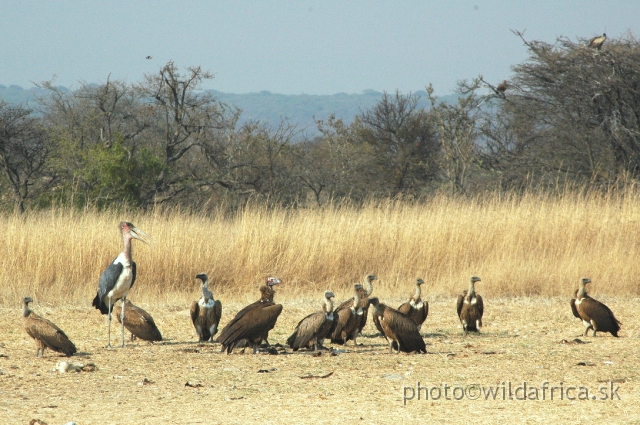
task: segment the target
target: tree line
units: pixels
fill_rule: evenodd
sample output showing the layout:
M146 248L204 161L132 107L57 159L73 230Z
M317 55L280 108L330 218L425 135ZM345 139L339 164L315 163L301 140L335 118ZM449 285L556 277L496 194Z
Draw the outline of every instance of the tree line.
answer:
M316 122L320 135L305 138L305 131L283 118L278 124L240 120L242 110L222 102L200 88L212 75L198 67L179 68L172 61L134 85L108 79L101 85L84 84L74 91L61 91L48 81L40 86L48 91L35 108L0 102L0 208L22 212L56 205L103 208L123 207L147 209L161 205L203 209L222 206L233 209L252 201L285 206L313 206L344 199L355 203L374 198L425 199L440 191L468 195L497 190L522 191L533 187L551 190L569 184L604 190L637 180L640 170L640 45L631 33L605 43L601 49L589 48L584 40L557 39L555 43L525 40L523 33L515 32L529 52L525 62L512 66L513 76L500 85L480 77L458 83L456 103L439 102L431 86L426 87L430 108L419 106L417 95L385 92L377 105L362 111L349 125L336 116Z

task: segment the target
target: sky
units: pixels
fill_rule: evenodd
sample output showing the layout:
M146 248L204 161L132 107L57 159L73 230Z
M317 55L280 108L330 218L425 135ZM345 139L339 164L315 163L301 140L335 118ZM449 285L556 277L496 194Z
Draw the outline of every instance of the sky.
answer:
M109 78L134 83L157 71L170 60L180 67L199 66L215 75L203 88L232 93L268 91L272 93L326 95L341 93L359 93L365 90L415 92L432 83L438 95L453 93L457 81L483 75L486 81L498 83L511 76L511 66L527 60L526 48L512 30L524 31L527 39L554 43L557 37L567 37L574 41L606 33L609 38L617 38L629 32L640 38L640 1L586 1L582 0L542 1L455 0L443 1L278 0L230 1L44 0L0 0L0 84L28 87L55 78L55 84L73 88L82 83L104 83Z

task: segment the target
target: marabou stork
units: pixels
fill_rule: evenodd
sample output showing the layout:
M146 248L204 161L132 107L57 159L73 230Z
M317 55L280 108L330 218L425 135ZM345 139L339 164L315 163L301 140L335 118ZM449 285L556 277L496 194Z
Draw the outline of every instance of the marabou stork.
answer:
M122 251L100 276L97 294L91 304L103 314L108 314L108 341L107 348L111 348L110 339L110 327L112 318L111 315L115 302L122 299L121 321L122 325L122 339L121 346L124 347L124 329L125 305L126 297L136 278L136 263L132 260L131 249L131 245L132 239L137 239L147 244L146 239L153 240L152 238L129 222L122 222L118 225L121 232L124 247Z

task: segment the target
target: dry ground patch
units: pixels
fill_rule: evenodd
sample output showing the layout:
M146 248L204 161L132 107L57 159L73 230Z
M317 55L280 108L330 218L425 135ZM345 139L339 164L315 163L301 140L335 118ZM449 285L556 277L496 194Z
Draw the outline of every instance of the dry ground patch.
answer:
M571 314L567 298L486 298L485 327L480 335L463 336L455 315L455 301L449 297L430 297L430 314L423 328L428 355L388 355L386 345L369 320L359 347L338 347L338 355L314 357L303 352L276 355L220 354L218 344L199 344L190 321L187 302L160 304L139 304L153 315L166 340L159 344L127 341L125 348L106 349L106 319L89 306L56 306L34 303L32 309L62 327L78 347L79 354L67 360L76 363L95 363L97 371L60 374L52 371L58 362L67 359L47 350L45 358L35 358L35 345L23 330L19 306L0 308L1 345L0 350L0 404L4 412L1 423L27 423L36 417L52 425L74 420L79 424L144 423L375 423L414 423L431 420L447 423L481 422L578 423L606 421L610 423L640 423L637 406L640 402L639 370L640 314L636 311L637 299L599 297L609 305L623 323L620 339L603 334L595 338L582 336L582 325ZM485 386L522 385L523 381L539 387L546 381L551 386L585 386L592 392L612 381L620 399L581 401L554 398L543 401L503 400L500 392L495 400L445 399L444 393L439 400L412 399L403 404L403 394L419 384L429 387L481 385ZM309 298L281 299L285 309L270 336L271 343L283 343L299 319L319 307L319 301ZM223 301L223 325L245 303ZM391 306L398 306L402 298L385 299ZM121 333L114 321L113 343Z

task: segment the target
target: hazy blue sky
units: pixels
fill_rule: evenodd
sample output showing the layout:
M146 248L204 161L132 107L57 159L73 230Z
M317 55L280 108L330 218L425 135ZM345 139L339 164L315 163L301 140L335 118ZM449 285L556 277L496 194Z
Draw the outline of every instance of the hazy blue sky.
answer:
M190 1L182 0L160 1L58 1L0 0L0 84L31 87L32 83L50 79L55 75L58 85L77 86L78 81L104 83L108 76L130 82L140 81L145 73L154 73L170 59L180 66L199 65L215 74L215 79L206 86L225 92L244 93L264 90L286 94L314 94L357 93L367 89L404 92L421 90L431 81L439 95L451 93L457 80L471 78L483 73L486 80L498 82L510 76L510 66L526 59L526 51L521 42L510 30L526 30L525 37L552 42L559 36L588 38L606 32L609 37L618 37L629 31L640 37L640 1L496 1L384 1Z

